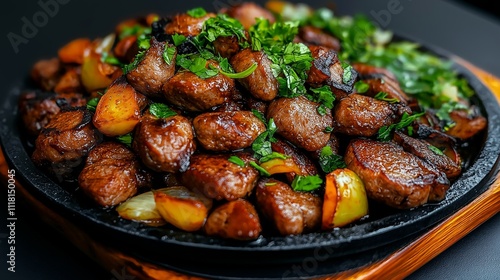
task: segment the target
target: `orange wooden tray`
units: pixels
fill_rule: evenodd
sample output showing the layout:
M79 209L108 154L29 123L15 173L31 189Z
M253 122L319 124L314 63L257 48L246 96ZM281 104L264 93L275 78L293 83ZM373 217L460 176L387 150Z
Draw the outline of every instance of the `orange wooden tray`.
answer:
M403 279L418 269L500 211L500 177L497 177L489 189L469 204L445 220L441 222L412 242L383 259L377 262L361 267L318 279ZM15 190L19 200L24 200L35 210L31 213L40 213L39 218L62 233L66 238L92 259L108 271L121 271L125 268L127 274L135 279L167 279L172 280L201 279L201 278L184 275L155 265L137 260L90 238L84 231L44 205L35 198L18 183ZM500 101L500 79L459 58L454 59L468 68L485 84L492 90L496 97ZM8 166L0 148L0 174L2 178L2 182L6 182Z

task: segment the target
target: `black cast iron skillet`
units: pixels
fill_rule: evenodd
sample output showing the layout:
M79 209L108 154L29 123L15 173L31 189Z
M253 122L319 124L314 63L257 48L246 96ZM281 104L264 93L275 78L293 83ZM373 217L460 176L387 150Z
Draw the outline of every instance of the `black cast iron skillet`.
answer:
M21 92L27 88L28 84L21 84L9 92L4 107L0 111L1 128L0 132L1 144L8 162L29 192L47 206L71 221L96 240L132 256L179 272L211 278L230 279L282 279L326 275L362 266L381 259L410 241L421 233L466 205L490 187L496 173L500 149L500 108L492 92L486 87L468 70L455 62L454 68L466 79L477 94L472 100L489 120L487 130L476 138L468 151L467 167L459 178L453 183L444 200L438 203L431 203L415 209L402 211L388 210L376 210L372 217L346 228L336 229L331 232L313 233L287 237L267 236L252 242L238 242L208 237L202 234L185 232L167 227L155 228L121 219L113 209L100 209L80 193L76 186L59 184L34 166L30 159L31 148L24 137L17 110L12 107ZM452 59L451 54L426 44L425 49L446 59Z

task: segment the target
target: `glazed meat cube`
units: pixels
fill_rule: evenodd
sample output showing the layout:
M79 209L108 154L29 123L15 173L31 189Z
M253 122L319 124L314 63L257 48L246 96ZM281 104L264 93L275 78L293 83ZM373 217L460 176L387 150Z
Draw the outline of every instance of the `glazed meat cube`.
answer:
M337 52L340 50L340 43L338 39L324 32L320 29L313 26L304 26L299 29L299 37L301 42L308 45L313 45L322 46L333 50Z
M262 230L258 214L253 205L246 200L242 199L228 202L216 208L209 216L204 226L204 232L208 235L238 240L253 240L258 238Z
M266 130L265 126L251 111L235 111L231 112L217 112L205 113L197 116L193 121L193 125L199 142L205 149L213 151L229 151L241 149L249 147L258 136Z
M234 80L220 73L212 77L204 79L189 71L179 71L164 85L163 90L164 97L171 103L183 109L196 112L209 110L211 108L222 104L231 98L235 91ZM211 65L216 65L215 61L210 61Z
M177 14L171 18L169 22L165 26L165 33L170 35L177 34L183 35L187 37L190 36L196 36L201 32L203 25L205 21L212 17L215 17L216 15L212 13L208 13L201 17L196 18L191 16L186 13L181 14Z
M447 178L451 180L457 177L461 172L461 166L457 164L451 159L447 156L441 153L437 153L431 149L431 145L425 141L413 138L400 132L394 132L394 141L398 143L406 151L411 153L435 166L437 169L446 174ZM438 149L436 146L434 149Z
M277 133L295 145L308 151L315 151L325 146L330 139L330 133L325 132L325 128L332 126L332 117L329 111L324 115L320 115L317 111L319 104L311 101L301 96L296 98L280 98L275 100L270 103L267 113L267 119L273 118L277 128Z
M249 49L244 49L231 58L230 63L236 72L240 72L245 70L252 66L252 64L257 63L257 69L251 74L248 77L239 79L238 80L254 97L266 101L274 100L278 93L278 82L272 72L271 65L272 63L263 51L256 52Z
M433 166L414 155L404 151L402 147L390 142L378 142L373 140L363 139L356 139L349 144L345 155L345 160L347 167L356 173L364 183L367 193L370 198L384 203L394 208L405 209L416 207L424 204L430 201L439 201L445 198L446 192L449 187L449 182L445 174L438 170Z
M92 114L87 110L81 107L63 109L57 113L41 131L36 140L35 145L35 149L32 155L33 162L38 166L48 171L61 181L73 178L74 173L83 161L84 157L102 140L102 136L92 124Z
M275 21L275 19L272 13L266 9L253 2L243 2L242 4L235 5L223 12L227 13L229 16L239 20L245 29L249 29L253 25L256 23L256 18L263 18L269 20L271 23Z
M57 94L48 92L34 91L29 91L21 94L19 101L18 106L23 123L27 131L30 136L37 136L42 128L53 118L53 116L60 112L61 108L70 107L78 107L86 105L86 100L81 94Z
M181 180L184 184L188 188L200 191L206 196L213 199L220 200L224 199L230 201L245 197L253 190L259 176L258 171L252 167L248 166L248 162L256 160L250 155L243 153L234 154L242 159L247 165L243 167L229 161L230 155L222 154L215 155L203 154L196 154L191 157L191 162L187 170L181 176Z
M83 192L100 205L104 207L108 207L116 205L124 201L137 193L138 188L143 184L139 162L133 152L123 145L115 142L106 142L99 145L92 150L87 158L85 165L78 178L79 185Z
M179 115L167 118L156 118L150 115L146 115L142 119L141 123L136 127L133 143L133 148L137 153L144 164L153 170L159 172L169 172L173 173L185 171L188 167L190 158L196 149L194 134L191 123L187 118Z
M321 224L322 204L322 200L318 197L310 193L304 192L295 192L289 185L274 179L264 179L259 181L256 190L257 210L262 213L265 218L271 222L274 227L278 230L281 235L299 234L309 232L318 228Z
M46 91L52 91L56 85L60 78L62 73L61 61L57 58L53 58L51 59L41 60L35 63L31 71L31 78L34 82L41 90Z
M346 70L340 61L339 61L337 52L334 51L325 47L312 45L308 47L310 48L313 59L314 59L308 74L307 83L314 87L319 87L323 85L329 85L336 97L336 99L340 99L348 95L353 91L353 87L358 75L354 68L350 69L346 66ZM344 77L348 72L350 77Z
M391 106L388 102L377 100L367 96L356 94L352 94L340 101L334 108L333 117L333 125L334 131L345 134L355 136L364 136L369 137L375 135L381 127L392 124L397 119Z
M157 99L163 97L162 88L175 73L175 62L176 52L174 55L170 65L166 63L163 57L163 53L166 47L173 47L173 45L168 45L164 42L157 41L155 37L152 37L150 48L145 53L144 57L135 69L131 70L126 76L128 82L138 91L148 97Z

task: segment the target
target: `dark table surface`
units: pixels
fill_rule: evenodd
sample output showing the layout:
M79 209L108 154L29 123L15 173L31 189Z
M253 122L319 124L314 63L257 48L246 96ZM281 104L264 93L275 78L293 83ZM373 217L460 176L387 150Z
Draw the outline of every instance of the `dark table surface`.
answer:
M1 83L2 92L7 92L13 87L23 82L32 63L39 59L54 56L58 48L73 38L86 36L92 38L102 36L112 29L118 20L154 12L162 14L183 10L188 7L203 6L210 10L218 3L228 3L236 1L185 1L172 7L172 2L151 0L146 0L139 3L130 0L118 1L46 0L41 0L40 3L57 3L58 9L47 20L27 41L19 45L17 54L6 36L11 32L21 34L25 18L32 19L35 14L43 10L37 1L18 1L3 9L1 20L3 64ZM378 19L379 24L383 27L447 50L500 77L500 21L494 15L499 13L488 13L463 3L472 1L420 1L402 0L342 1L309 1L313 7L321 7L335 2L338 14L365 13L377 21L373 15L381 15L390 3L398 2L401 8L398 13ZM16 273L8 273L6 264L7 246L7 230L5 226L0 227L0 279L125 279L120 270L105 271L58 234L56 231L37 220L35 215L23 208L22 201L18 201L16 232ZM500 279L500 215L496 215L411 275L407 279ZM6 208L7 194L2 190L0 197L2 207ZM6 221L6 210L1 210L0 221Z

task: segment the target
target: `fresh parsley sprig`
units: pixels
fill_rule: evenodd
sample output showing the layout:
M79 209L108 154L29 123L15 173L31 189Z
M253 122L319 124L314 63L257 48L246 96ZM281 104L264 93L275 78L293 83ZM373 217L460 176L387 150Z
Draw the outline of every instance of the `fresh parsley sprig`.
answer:
M166 104L160 103L152 103L149 108L149 112L154 116L158 118L166 118L171 117L177 115L177 113L168 106Z
M309 192L313 191L321 187L323 183L323 181L319 175L312 175L306 176L297 175L294 179L291 184L292 189L296 191Z
M385 92L378 92L374 97L375 99L383 101L390 103L396 103L400 102L400 100L396 98L392 98L386 97L389 95Z
M346 163L345 163L343 158L340 155L334 154L330 146L326 146L324 147L323 147L320 153L319 162L321 168L325 173L329 173L337 169L346 167Z
M378 132L378 136L377 138L382 141L388 141L390 140L391 132L395 130L400 130L408 127L409 128L412 123L417 119L425 114L425 112L418 113L410 115L406 112L404 112L400 121L400 122L386 126L381 127Z

